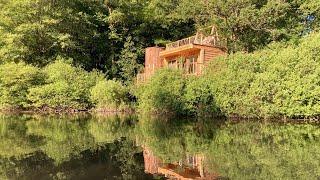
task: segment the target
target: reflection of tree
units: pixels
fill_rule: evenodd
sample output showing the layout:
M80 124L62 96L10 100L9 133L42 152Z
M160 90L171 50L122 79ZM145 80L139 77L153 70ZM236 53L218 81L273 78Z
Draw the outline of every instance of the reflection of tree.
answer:
M314 125L292 124L281 125L279 124L264 124L260 122L242 122L233 124L229 123L219 130L212 142L210 147L206 153L208 158L208 163L211 169L217 169L219 173L233 179L315 179L320 176L320 128Z
M108 151L107 157L112 157L112 161L116 164L114 165L120 168L122 179L138 179L145 176L143 162L142 149L137 146L133 134L133 129L136 122L136 118L129 116L121 116L115 115L113 116L96 116L89 122L88 127L89 132L91 133L95 140L95 142L101 145L107 143L109 144L104 147L108 147Z
M5 179L8 174L12 177L22 177L26 174L31 175L41 172L49 178L49 173L54 177L74 178L90 174L90 169L95 170L97 164L100 168L99 177L107 177L112 170L114 176L124 179L139 179L139 177L144 176L142 150L136 143L143 145L151 150L153 154L168 163L174 163L183 160L188 161L197 155L204 158L204 169L216 171L219 175L236 179L315 179L320 176L320 129L317 125L307 124L293 124L263 123L254 121L218 123L214 121L190 121L186 119L177 118L172 120L145 116L140 117L138 123L136 118L115 116L111 117L53 117L9 116L0 116L0 179Z
M58 164L70 160L71 157L75 157L79 155L83 151L89 149L94 146L93 139L87 130L85 125L87 121L86 119L79 119L71 117L56 117L52 116L54 117L50 117L35 119L27 122L28 134L40 136L45 138L45 144L40 147L41 150L51 158Z
M20 144L9 144L17 149L13 152L1 146L3 153L0 158L0 179L6 179L7 174L9 178L20 179L24 177L29 177L36 180L40 177L45 179L58 178L71 178L75 179L79 177L95 177L98 179L105 179L111 177L119 177L123 179L138 179L145 176L143 166L143 162L142 149L136 146L135 141L131 136L132 129L136 119L129 117L103 117L75 116L49 116L42 117L30 116L27 121L20 116L14 117L10 116L0 120L0 136L2 142L17 142ZM99 133L93 131L99 129ZM5 154L8 158L2 158ZM126 136L131 138L122 138ZM21 155L20 159L16 158ZM25 151L21 150L25 147ZM26 154L29 156L22 156Z
M132 130L136 121L136 117L126 116L120 116L116 115L108 116L100 116L96 115L88 124L88 130L94 138L96 143L110 143L123 137L128 137L132 136Z
M289 123L285 124L273 123L266 123L254 121L214 123L218 121L202 121L190 122L180 119L165 121L158 118L142 117L139 122L135 130L138 137L142 144L146 146L158 157L166 162L171 163L181 160L187 156L201 154L205 158L204 169L210 173L217 173L221 176L233 179L315 179L320 176L320 129L318 126L309 124L297 124Z
M22 157L35 151L35 144L29 139L33 137L31 137L26 135L26 131L27 129L25 126L26 121L28 118L27 116L23 116L19 118L16 118L19 116L12 116L0 115L0 140L1 144L0 149L0 157L5 158L9 158L13 156L17 157Z
M30 136L26 134L27 129L25 125L29 117L27 116L18 116L0 115L0 144L1 142L0 149L0 179L6 179L7 173L17 173L15 174L23 173L23 168L20 168L14 165L21 160L28 157L28 156L37 150L38 141L36 137Z
M109 155L114 159L116 164L118 164L121 171L122 177L124 179L139 179L146 176L144 172L144 166L142 153L142 149L139 147L137 147L134 141L124 138L120 139L122 140L117 141L113 144L110 147L110 153Z
M196 154L201 153L207 149L211 141L210 137L211 138L214 134L215 130L215 126L212 122L208 122L204 123L200 121L196 123L192 123L192 122L186 119L175 119L167 121L159 117L141 117L138 124L136 128L136 134L139 138L140 143L146 146L151 149L154 154L159 157L166 162L177 162L184 158L188 154Z

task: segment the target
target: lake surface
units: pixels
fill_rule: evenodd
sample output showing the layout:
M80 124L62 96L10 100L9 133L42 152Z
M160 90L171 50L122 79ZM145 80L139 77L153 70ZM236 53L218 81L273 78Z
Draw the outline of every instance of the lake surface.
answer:
M293 123L246 121L238 122L212 119L198 120L179 118L172 119L146 116L126 116L122 115L102 116L85 115L69 116L6 115L0 115L0 179L119 179L162 179L171 178L212 179L295 179L320 180L320 125L315 123Z

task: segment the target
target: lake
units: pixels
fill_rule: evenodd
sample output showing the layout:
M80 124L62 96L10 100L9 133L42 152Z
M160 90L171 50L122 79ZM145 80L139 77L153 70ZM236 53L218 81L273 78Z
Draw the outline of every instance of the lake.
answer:
M165 179L169 178L204 179L295 179L320 180L320 129L319 124L315 123L294 122L238 121L210 119L195 119L156 117L145 115L91 115L85 114L70 116L47 116L22 114L24 115L0 115L0 179L105 179Z

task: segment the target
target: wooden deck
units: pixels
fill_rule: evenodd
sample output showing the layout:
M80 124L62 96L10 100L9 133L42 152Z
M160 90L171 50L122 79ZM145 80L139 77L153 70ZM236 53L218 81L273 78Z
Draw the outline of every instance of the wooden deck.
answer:
M166 50L169 50L181 47L182 46L193 44L196 45L202 45L215 47L224 48L226 47L226 40L222 39L217 35L214 35L206 36L201 33L184 39L172 43L166 44Z

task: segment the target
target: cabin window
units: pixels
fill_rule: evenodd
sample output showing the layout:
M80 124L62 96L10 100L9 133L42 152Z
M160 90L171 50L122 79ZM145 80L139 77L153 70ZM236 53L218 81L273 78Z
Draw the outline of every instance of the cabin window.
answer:
M173 69L176 68L176 60L173 60L168 62L168 67Z
M180 57L178 61L178 69L182 70L184 72L185 71L186 63L186 59L184 57Z
M195 56L193 56L189 58L189 68L188 73L191 74L196 74L197 59L197 57Z

